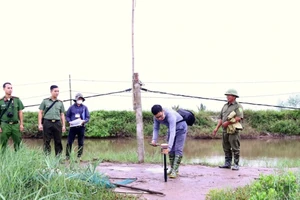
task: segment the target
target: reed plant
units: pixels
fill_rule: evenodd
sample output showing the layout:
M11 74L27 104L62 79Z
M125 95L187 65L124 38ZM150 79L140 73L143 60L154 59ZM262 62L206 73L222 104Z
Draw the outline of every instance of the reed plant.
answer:
M24 200L28 199L33 200L37 199L56 200L80 199L84 200L101 199L137 199L133 196L126 196L119 194L113 192L114 185L110 183L106 176L96 171L96 166L100 163L91 163L83 167L78 163L72 162L69 163L63 162L62 158L52 156L44 156L42 149L29 148L22 144L19 150L16 152L11 148L7 148L5 152L0 155L0 172L1 176L0 181L0 200Z

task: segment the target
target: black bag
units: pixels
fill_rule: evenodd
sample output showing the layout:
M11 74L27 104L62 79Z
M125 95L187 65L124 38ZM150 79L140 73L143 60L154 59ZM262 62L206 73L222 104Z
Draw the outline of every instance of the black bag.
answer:
M183 109L179 109L177 112L183 117L183 120L181 120L178 122L177 123L184 121L186 121L186 122L188 126L192 126L194 124L195 120L195 116L191 111Z
M46 109L42 118L41 124L42 123L43 125L44 121L44 117L46 113L50 110L57 101L58 100L55 101Z

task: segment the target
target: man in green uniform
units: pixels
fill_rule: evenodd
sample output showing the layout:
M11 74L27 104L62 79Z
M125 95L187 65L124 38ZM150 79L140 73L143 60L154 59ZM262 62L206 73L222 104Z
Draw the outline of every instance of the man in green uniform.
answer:
M227 102L223 107L219 116L219 120L217 125L213 132L214 137L215 136L220 126L224 127L223 128L222 137L222 142L223 148L225 155L225 164L218 167L222 168L226 168L230 169L231 168L232 158L232 154L233 152L234 160L234 165L231 170L239 170L240 147L240 136L239 132L240 128L236 128L235 131L229 131L229 125L233 125L240 122L243 118L243 107L235 99L239 97L237 91L234 89L229 89L225 94L227 97Z
M44 99L40 105L39 109L38 118L38 122L39 130L43 131L44 151L47 156L51 153L51 148L50 143L52 138L54 139L55 151L55 155L58 156L61 154L63 149L61 141L62 136L62 132L66 132L65 125L65 117L64 113L65 111L64 106L62 101L57 99L57 98L59 94L59 90L58 86L54 85L50 86L51 97Z
M21 141L21 133L24 129L23 124L23 113L22 111L24 108L22 101L17 97L12 96L12 91L13 91L11 83L7 82L3 84L3 89L5 93L4 97L0 99L0 122L1 120L0 132L1 136L0 137L2 149L2 152L5 151L9 137L12 137L14 144L14 148L16 152L19 148Z

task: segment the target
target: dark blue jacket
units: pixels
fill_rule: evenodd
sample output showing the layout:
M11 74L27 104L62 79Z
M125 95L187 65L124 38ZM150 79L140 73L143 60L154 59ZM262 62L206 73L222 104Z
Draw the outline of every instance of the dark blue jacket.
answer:
M84 120L85 120L86 124L88 122L90 118L90 114L88 110L87 106L83 105L84 104L78 105L75 103L67 110L66 116L66 120L69 122L74 120L78 118L75 117L76 114L79 114L81 119Z

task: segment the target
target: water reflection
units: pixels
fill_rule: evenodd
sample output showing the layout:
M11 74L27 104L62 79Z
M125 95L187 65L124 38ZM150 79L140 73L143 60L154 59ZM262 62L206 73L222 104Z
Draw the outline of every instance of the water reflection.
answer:
M298 160L300 157L300 144L299 139L270 139L268 140L241 140L241 165L258 166L274 165L279 159L294 160ZM184 150L184 158L186 162L193 163L201 163L218 164L224 162L224 154L222 148L222 140L201 140L187 139ZM84 154L95 153L99 152L99 153L112 150L115 152L132 151L136 151L137 147L137 143L135 139L85 139L85 145ZM32 147L42 147L43 141L34 139L24 139L23 142ZM151 154L153 154L158 150L147 144L151 141L147 139L145 142L145 151ZM65 151L66 139L63 139L63 146ZM52 152L54 147L52 143ZM76 145L77 140L75 142Z

